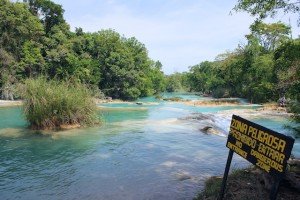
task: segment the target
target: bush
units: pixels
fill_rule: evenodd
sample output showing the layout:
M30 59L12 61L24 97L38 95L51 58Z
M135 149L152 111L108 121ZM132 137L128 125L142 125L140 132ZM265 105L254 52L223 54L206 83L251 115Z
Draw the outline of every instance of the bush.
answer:
M88 126L99 124L99 119L96 114L97 107L91 96L89 91L83 84L76 82L52 80L48 80L44 77L40 77L36 79L27 79L24 84L19 86L19 91L20 95L24 101L24 111L25 117L30 123L32 129L58 129L65 125Z
M216 88L216 89L212 91L212 97L217 98L229 98L230 96L230 90L226 88L222 87L220 87Z
M292 101L288 104L288 111L292 113L291 120L296 124L292 125L288 125L285 127L291 130L292 130L296 137L300 137L300 102L296 100Z

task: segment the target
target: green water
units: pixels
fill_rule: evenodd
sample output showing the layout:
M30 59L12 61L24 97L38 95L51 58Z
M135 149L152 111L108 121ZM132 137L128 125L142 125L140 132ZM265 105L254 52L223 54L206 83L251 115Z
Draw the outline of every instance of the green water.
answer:
M218 115L216 111L232 109L232 107L195 107L157 101L155 105L137 105L133 104L103 105L115 108L120 108L124 110L105 110L102 114L105 120L103 127L70 130L47 135L42 135L26 129L27 124L23 118L22 107L0 108L0 199L114 199L131 199L135 200L146 199L160 200L171 199L191 199L203 188L204 180L210 176L222 175L227 158L228 150L225 146L226 140L226 133L229 127L230 117L225 115ZM270 119L266 118L258 118L254 120L275 130L289 134L281 125L287 120L279 117ZM211 122L223 133L219 135L208 135L203 133L198 129ZM190 120L182 120L186 117L193 116L201 112L205 113L210 118L204 121ZM248 162L235 155L231 168L247 166ZM299 141L297 140L293 153L299 156ZM141 99L138 101L150 102L148 97L146 100ZM234 107L238 109L243 107Z

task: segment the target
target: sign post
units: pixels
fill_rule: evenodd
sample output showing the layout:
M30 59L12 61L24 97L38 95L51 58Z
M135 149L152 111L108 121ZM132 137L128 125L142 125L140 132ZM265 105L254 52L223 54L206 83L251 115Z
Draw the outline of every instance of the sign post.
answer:
M219 200L223 199L228 173L230 166L233 152L238 154L253 164L259 167L268 173L272 176L276 178L276 182L274 183L272 191L270 195L270 199L276 199L279 183L286 169L287 161L289 159L294 143L294 139L285 135L279 133L259 125L235 115L233 115L230 127L230 129L226 146L230 149L227 162L226 167L224 174L222 186L221 191L219 196Z
M230 149L229 152L228 156L225 170L222 183L221 190L219 196L219 200L221 199L221 200L223 199L226 186L227 179L231 163L234 151Z

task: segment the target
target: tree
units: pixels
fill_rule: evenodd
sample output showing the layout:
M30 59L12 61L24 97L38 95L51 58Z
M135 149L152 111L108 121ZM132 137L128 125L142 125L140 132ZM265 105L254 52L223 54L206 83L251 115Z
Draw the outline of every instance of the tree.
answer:
M299 94L300 88L300 40L298 39L289 41L282 45L276 50L275 55L275 72L277 80L277 84L276 87L281 97L284 97L291 100L288 106L289 110L293 113L292 118L297 125L292 128L299 137L300 133L300 92Z
M226 53L218 56L218 60L216 62L218 63L219 77L224 80L223 86L223 91L227 93L229 97L236 96L242 96L243 84L242 84L245 79L244 76L244 70L243 66L245 66L245 61L243 56L244 49L240 48L239 48L235 50L236 51Z
M166 87L166 91L169 92L177 92L181 90L182 89L181 82L181 75L180 73L176 73L171 75L165 76Z
M29 77L33 77L35 75L40 75L40 74L45 72L44 66L45 64L44 59L42 55L42 45L38 43L31 41L26 41L23 46L22 49L20 56L20 61L18 65L17 73L23 78Z
M280 22L276 23L268 24L260 22L256 22L250 26L251 34L246 36L249 40L252 36L253 37L257 38L260 45L261 46L267 51L274 51L281 44L288 40L289 40L289 36L291 29L290 27Z
M162 63L159 61L156 61L152 70L152 77L151 77L153 85L154 94L158 94L164 91L165 90L164 73L162 71Z
M28 47L28 42L33 43L37 46L41 47L41 44L43 41L44 34L43 27L38 18L30 13L26 4L17 2L18 3L14 3L7 0L0 0L0 73L0 85L2 93L2 97L8 99L13 99L14 95L14 84L21 79L22 75L20 77L20 68L25 69L27 64L23 65L21 64L26 53L26 59L29 59L29 52L25 53L26 46ZM31 56L36 56L33 52L31 52ZM41 58L38 54L37 57ZM31 57L31 62L33 57Z
M13 2L6 0L0 0L0 87L4 87L5 91L11 91L14 84L27 78L41 75L62 80L70 79L79 81L87 84L92 88L101 89L107 95L115 98L128 99L135 99L144 96L149 96L164 90L164 78L161 69L161 63L150 60L146 46L133 37L131 38L126 38L113 30L104 30L94 33L85 33L82 28L76 28L75 32L70 31L70 27L65 21L63 17L64 11L60 5L56 4L50 0L23 0L23 2Z
M15 66L14 68L16 62L12 55L6 51L4 49L0 48L0 90L2 94L0 99L4 99L9 100L7 99L13 100L14 98L14 87L13 85L16 81L16 71Z
M11 53L17 61L20 61L20 56L24 42L31 40L31 41L40 42L42 41L44 33L43 29L43 25L39 22L38 18L32 15L28 10L28 6L23 3L12 3L6 0L0 0L0 47Z
M219 76L217 67L216 62L212 62L206 61L194 66L190 66L190 73L189 78L190 78L192 82L191 86L193 91L197 91L201 92L205 94L211 94L213 90L217 89L220 85L224 85L222 80Z
M285 95L288 97L292 98L295 100L300 101L299 88L300 90L300 76L299 78L300 70L300 40L298 39L299 40L294 40L288 41L279 47L276 51L274 56L275 62L275 68L274 72L276 76L277 80L277 84L276 87L281 97Z
M159 75L160 71L155 68L155 63L150 59L149 59L147 50L144 45L135 38L128 38L123 37L118 33L113 30L103 30L96 33L92 34L93 42L90 54L97 60L101 77L99 84L100 89L107 95L115 98L128 99L135 99L139 97L152 95L154 92L154 81L159 85L159 80L153 80L156 78L162 79ZM154 76L155 73L158 76Z
M55 25L60 25L65 23L63 16L64 11L61 5L56 4L50 0L22 0L27 3L29 3L28 4L30 8L30 12L34 15L39 17L44 25L45 29L45 32L48 34Z
M234 8L235 11L245 11L249 13L253 16L258 16L257 21L259 21L268 17L274 17L279 11L283 11L285 13L298 13L298 25L300 25L300 1L296 0L297 1L285 0L238 0L238 3Z

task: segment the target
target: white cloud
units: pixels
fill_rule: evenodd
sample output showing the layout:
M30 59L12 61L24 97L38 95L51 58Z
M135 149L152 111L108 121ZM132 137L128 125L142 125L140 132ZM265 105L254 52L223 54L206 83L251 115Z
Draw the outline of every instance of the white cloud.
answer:
M94 32L103 29L113 29L126 37L135 37L141 42L145 44L149 52L151 58L162 62L164 71L168 74L175 70L180 72L188 70L188 66L190 66L206 60L213 60L218 54L223 53L228 50L234 50L240 42L244 41L244 35L249 33L249 26L254 20L246 13L234 13L230 16L230 12L236 2L235 0L228 1L218 0L211 1L199 0L192 0L188 1L178 0L153 0L149 1L135 0L87 0L83 1L59 0L55 0L56 3L62 4L65 11L65 18L72 28L78 27L82 27L84 31Z

